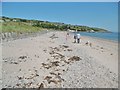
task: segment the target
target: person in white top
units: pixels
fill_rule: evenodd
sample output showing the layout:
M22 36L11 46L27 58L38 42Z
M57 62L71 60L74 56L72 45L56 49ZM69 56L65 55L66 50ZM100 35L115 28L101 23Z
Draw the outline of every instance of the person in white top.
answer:
M81 36L80 33L77 33L76 39L77 37L77 43L80 43L82 41L80 40Z

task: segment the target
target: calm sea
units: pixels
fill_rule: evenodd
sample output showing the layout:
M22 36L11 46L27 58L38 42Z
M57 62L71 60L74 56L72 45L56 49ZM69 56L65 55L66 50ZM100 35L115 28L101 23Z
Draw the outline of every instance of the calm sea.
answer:
M98 32L92 33L84 32L80 32L81 35L86 36L96 37L99 38L106 39L114 41L118 41L118 33L117 32L107 33L96 33Z

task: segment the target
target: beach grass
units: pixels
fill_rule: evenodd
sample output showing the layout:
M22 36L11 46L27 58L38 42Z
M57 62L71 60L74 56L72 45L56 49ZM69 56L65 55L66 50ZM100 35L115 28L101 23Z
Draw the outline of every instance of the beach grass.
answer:
M32 33L37 32L42 30L42 28L33 26L28 23L20 22L15 22L9 21L11 22L5 22L1 24L0 23L0 28L3 28L1 29L3 33L8 32L12 32L25 33Z

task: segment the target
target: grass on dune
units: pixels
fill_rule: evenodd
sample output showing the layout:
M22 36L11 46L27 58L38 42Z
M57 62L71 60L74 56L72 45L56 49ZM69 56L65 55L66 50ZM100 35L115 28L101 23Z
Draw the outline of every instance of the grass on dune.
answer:
M2 23L0 23L0 34L2 31Z
M30 33L37 32L42 30L42 28L33 26L28 23L20 22L14 22L10 21L12 22L3 22L2 25L0 23L0 29L2 26L2 31L3 33L7 32L11 32L24 33Z

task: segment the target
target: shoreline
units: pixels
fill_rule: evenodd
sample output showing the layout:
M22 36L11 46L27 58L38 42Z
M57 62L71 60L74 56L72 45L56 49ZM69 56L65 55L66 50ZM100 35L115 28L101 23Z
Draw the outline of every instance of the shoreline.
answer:
M28 88L40 88L41 84L43 84L45 89L46 88L98 88L118 88L118 54L117 49L118 51L117 44L112 42L101 40L95 39L88 37L84 37L83 35L82 41L80 44L76 43L73 43L74 39L72 34L70 34L66 40L66 32L64 31L53 31L55 32L51 32L40 35L35 37L31 37L27 38L14 40L11 42L6 42L2 44L2 50L3 59L2 63L3 65L2 69L3 69L2 73L3 79L2 77L3 83L3 88L12 88L10 87L19 88L25 87ZM92 46L86 45L85 43L89 40L92 44Z
M13 41L13 40L24 39L24 38L29 38L29 37L36 37L36 36L40 36L41 34L45 34L50 32L56 32L56 31L59 31L59 32L67 32L67 31L60 31L60 30L47 30L47 29L46 30L42 30L38 32L32 33L29 34L29 33L23 33L23 34L17 36L17 32L15 37L11 35L10 37L8 33L8 36L5 39L1 39L3 42ZM101 37L87 36L87 35L82 35L83 37L89 37L89 38L98 39L98 40L104 40L104 41L115 42L115 43L118 43L118 40L110 40L110 39L100 38ZM70 32L71 35L74 35L73 32ZM1 35L2 36L2 35ZM1 38L2 38L2 37Z
M102 40L110 42L118 43L118 40L113 40L102 38L92 36L82 35L84 37L89 37L95 39Z
M90 37L94 39L94 38L97 39L109 41L113 42L118 43L118 40L114 39L116 40L112 39L110 39L98 37L86 35L82 35L81 32L79 32L81 35L82 36ZM74 34L72 31L71 34ZM84 32L87 33L89 32ZM99 33L99 32L98 31L98 33Z

